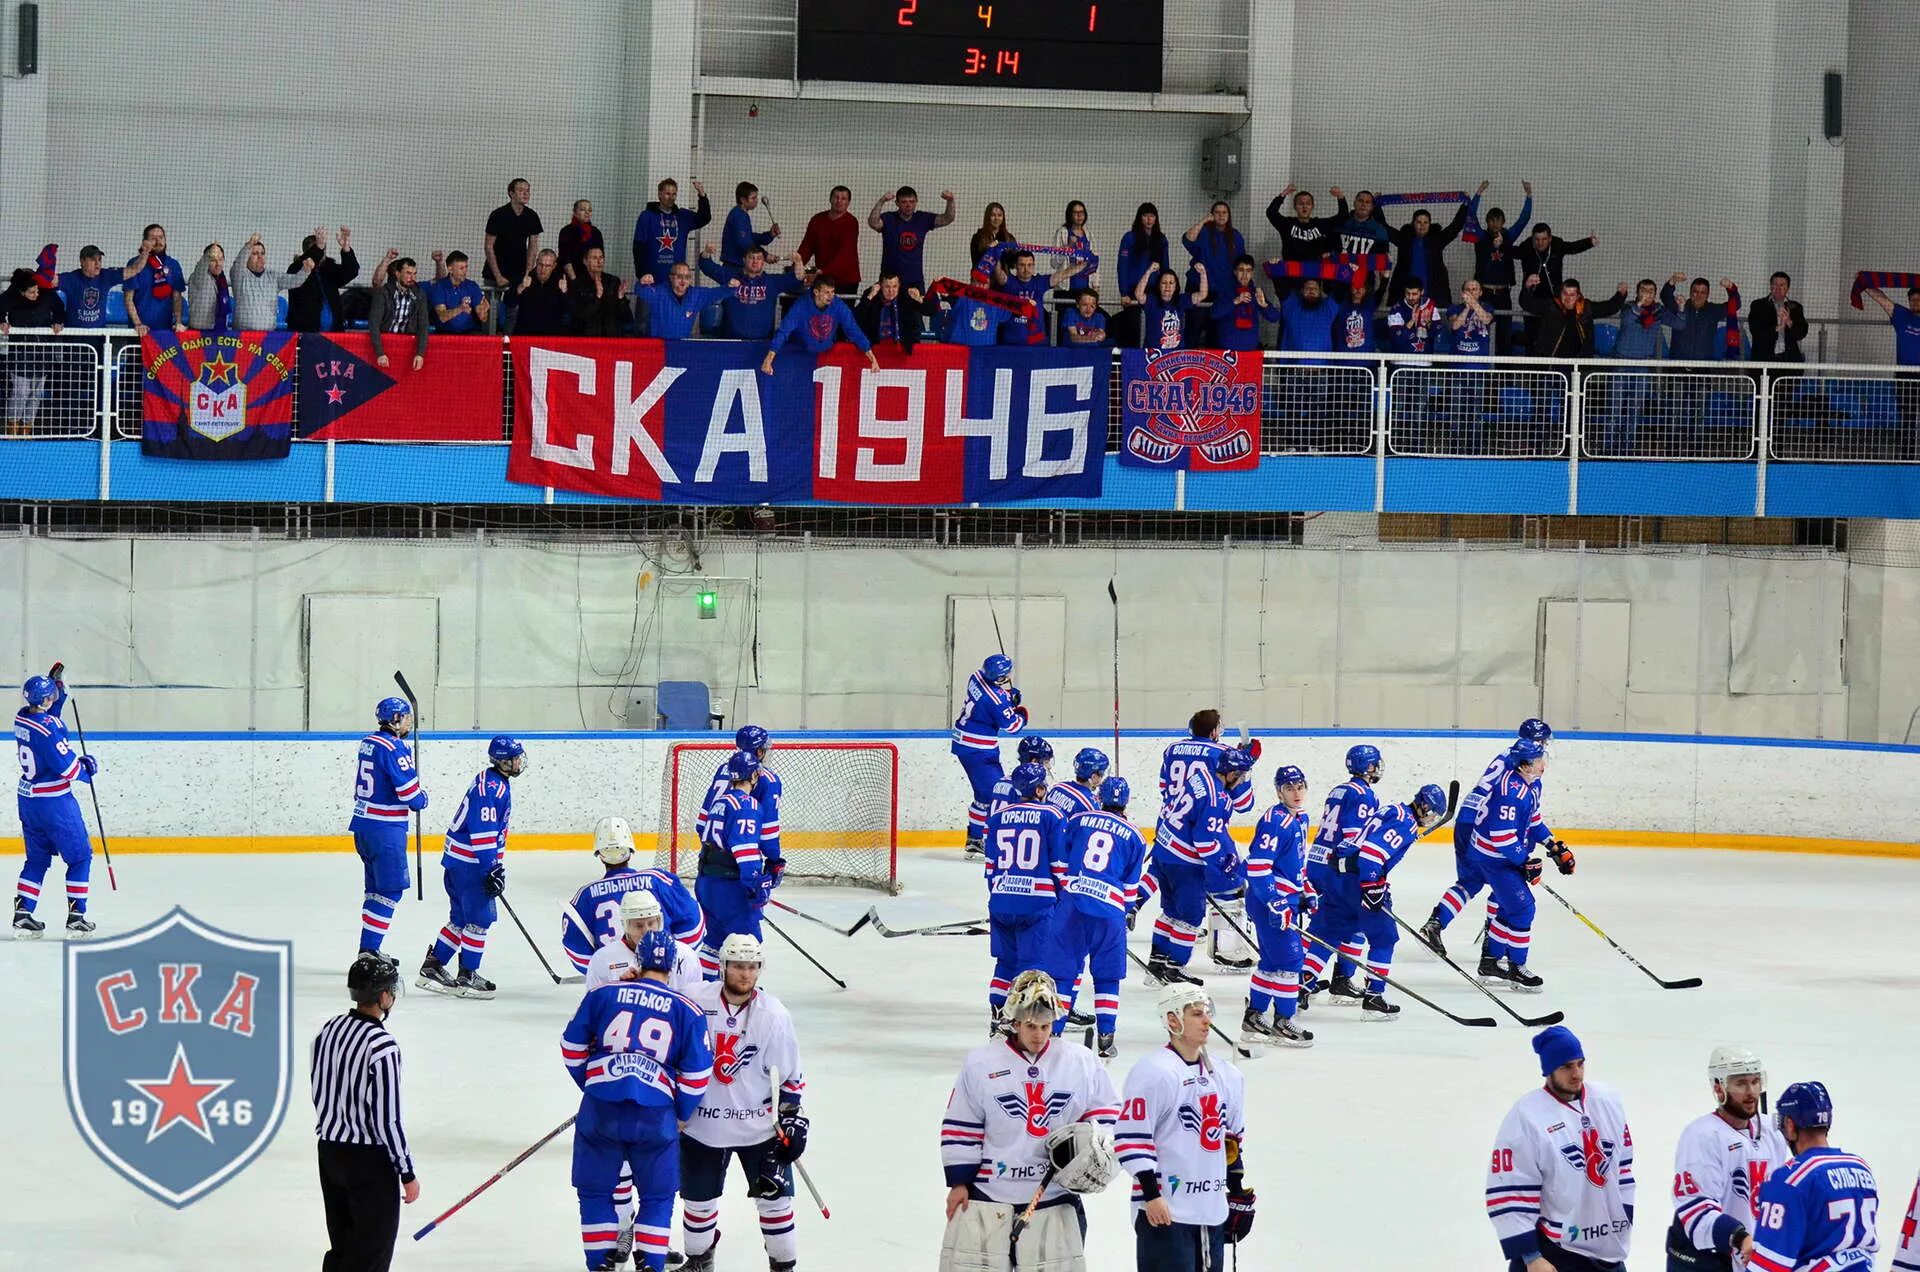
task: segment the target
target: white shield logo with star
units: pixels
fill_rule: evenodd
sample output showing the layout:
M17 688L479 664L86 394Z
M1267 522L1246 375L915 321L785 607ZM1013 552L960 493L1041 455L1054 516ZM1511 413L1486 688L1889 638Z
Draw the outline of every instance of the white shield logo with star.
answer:
M270 1142L285 1113L291 1078L290 992L291 942L248 938L217 930L176 908L153 924L124 936L68 946L65 951L64 1070L70 1109L81 1134L100 1157L144 1191L177 1209L189 1205L237 1174Z

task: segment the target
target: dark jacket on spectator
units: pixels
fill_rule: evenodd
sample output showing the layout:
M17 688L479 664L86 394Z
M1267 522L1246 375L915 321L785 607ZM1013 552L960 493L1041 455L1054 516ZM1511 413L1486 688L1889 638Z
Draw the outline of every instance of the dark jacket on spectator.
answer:
M1751 342L1750 358L1754 361L1766 362L1775 361L1798 363L1806 361L1799 342L1808 334L1808 324L1801 303L1790 298L1785 302L1789 320L1785 333L1784 352L1776 356L1774 346L1778 332L1776 310L1770 294L1756 300L1748 311L1748 330Z
M415 355L425 355L428 339L430 304L423 288L416 285L410 288L403 287L396 276L390 275L386 284L372 293L368 322L372 348L376 358L383 355L383 335L392 334L386 330L390 316L397 310L399 293L411 292L411 307L405 318L404 332L414 334Z
M897 310L897 339L903 350L910 353L921 337L922 325L922 308L902 289L895 303ZM870 342L878 345L880 341L880 320L885 304L878 295L862 298L855 307L855 320Z
M1551 303L1565 280L1565 258L1591 250L1593 244L1587 239L1569 241L1553 235L1545 252L1536 249L1531 235L1514 249L1514 257L1518 264L1518 278L1523 285L1527 277L1538 274L1540 281L1534 293Z
M568 334L571 309L569 294L560 289L562 276L557 268L544 284L536 277L519 295L512 334L530 336L554 336Z
M1487 287L1510 287L1516 282L1514 267L1518 246L1527 242L1526 229L1531 222L1532 208L1531 195L1527 195L1518 216L1503 226L1497 237L1490 229L1483 226L1474 244L1475 258L1474 278ZM1478 221L1480 197L1477 193L1468 202L1469 213Z
M1462 203L1457 208L1454 216L1444 227L1434 222L1424 240L1426 263L1426 296L1443 308L1452 303L1450 276L1444 260L1444 249L1456 239L1464 225L1468 204ZM1389 299L1396 303L1414 276L1411 270L1412 246L1416 239L1411 219L1405 226L1389 230L1389 237L1396 250L1388 291Z
M571 300L572 334L578 336L613 337L623 336L629 311L627 303L619 297L620 278L609 271L601 275L602 291L596 296L591 277L583 271L568 283L568 294Z
M1589 356L1594 348L1594 320L1617 314L1626 302L1626 296L1617 293L1602 300L1583 299L1575 309L1567 310L1555 300L1544 299L1534 292L1522 292L1520 299L1521 307L1536 319L1532 331L1530 351L1534 356L1569 358Z
M28 300L17 280L0 295L0 318L16 328L44 328L65 324L67 320L65 304L58 289L42 286L36 299ZM26 377L46 374L59 360L59 349L42 347L42 342L52 337L29 336L15 331L0 348L1 360L13 374Z
M1733 322L1737 334L1740 305L1737 289L1733 290L1726 301L1711 301L1697 311L1678 299L1673 285L1670 281L1662 287L1661 302L1675 315L1668 353L1669 359L1707 361L1725 359L1728 355L1728 337L1721 327L1724 322ZM1738 358L1737 348L1732 357Z
M1311 219L1304 223L1286 212L1285 201L1288 196L1280 195L1271 200L1265 215L1281 237L1281 259L1291 261L1315 261L1337 253L1341 247L1339 228L1350 216L1348 201L1343 197L1338 200L1336 212L1330 216Z
M341 289L357 277L359 270L357 256L351 248L343 250L338 261L325 256L324 251L317 248L306 254L316 259L315 267L301 284L288 290L288 330L314 332L322 330L322 305L330 310L334 330L343 330L347 319L343 311ZM288 273L300 271L306 256L294 258Z

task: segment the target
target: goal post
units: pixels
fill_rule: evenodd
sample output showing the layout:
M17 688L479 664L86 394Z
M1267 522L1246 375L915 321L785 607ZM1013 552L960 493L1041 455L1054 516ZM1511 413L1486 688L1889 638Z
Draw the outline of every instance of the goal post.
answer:
M884 742L775 740L764 766L781 778L780 837L788 880L823 884L851 884L898 893L899 752L896 745ZM726 742L675 742L665 756L655 865L690 881L698 874L700 845L696 828L700 813L716 789L716 772L736 748Z

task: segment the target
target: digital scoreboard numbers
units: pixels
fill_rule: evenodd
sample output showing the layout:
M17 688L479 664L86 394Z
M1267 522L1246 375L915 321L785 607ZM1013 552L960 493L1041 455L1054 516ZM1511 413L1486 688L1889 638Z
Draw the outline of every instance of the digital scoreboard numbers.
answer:
M1134 92L1159 92L1162 86L1163 0L799 0L798 69L800 79L883 83Z

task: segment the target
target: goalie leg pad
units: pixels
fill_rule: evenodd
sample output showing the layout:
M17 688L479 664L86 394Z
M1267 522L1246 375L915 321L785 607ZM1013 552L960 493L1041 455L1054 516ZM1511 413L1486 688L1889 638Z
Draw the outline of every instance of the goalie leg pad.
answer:
M1247 927L1245 893L1243 889L1225 896L1217 896L1213 898L1225 917L1213 915L1208 924L1212 942L1212 956L1217 960L1236 962L1252 959L1256 955L1233 924L1238 924L1241 930Z
M1013 1215L1023 1207L975 1200L948 1222L941 1250L939 1272L1035 1272L1086 1272L1082 1232L1083 1217L1076 1204L1053 1205L1037 1211L1020 1236L1018 1264L1013 1263L1010 1235Z

